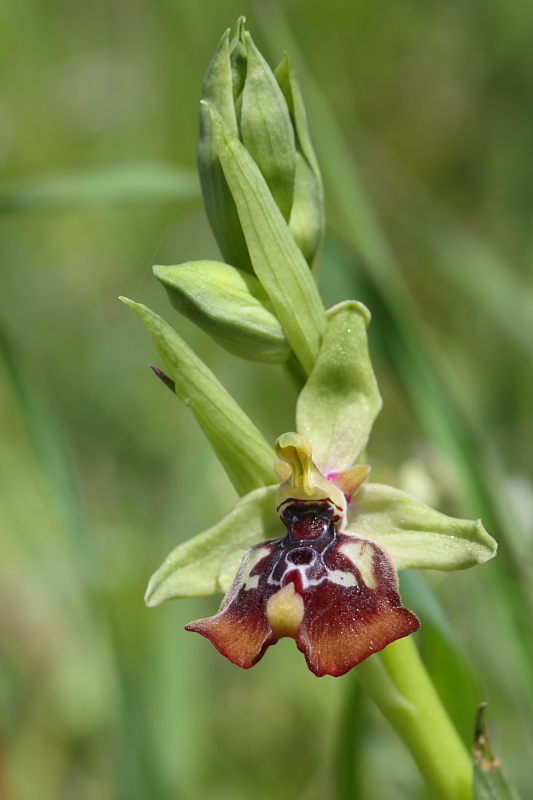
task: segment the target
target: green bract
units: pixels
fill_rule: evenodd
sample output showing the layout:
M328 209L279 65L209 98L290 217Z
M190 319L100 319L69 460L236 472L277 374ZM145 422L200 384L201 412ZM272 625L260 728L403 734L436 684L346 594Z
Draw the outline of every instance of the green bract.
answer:
M224 348L242 358L273 363L285 362L290 354L290 347L268 297L258 280L248 273L226 264L212 261L198 261L170 267L154 266L154 274L166 288L171 303L181 313L196 323Z
M276 455L261 434L237 403L226 391L211 372L169 325L147 307L126 298L121 298L139 317L147 329L158 352L169 374L175 383L176 394L189 406L209 440L238 493L243 494L257 487L272 483L276 480L272 465Z
M307 264L270 192L260 171L246 149L232 132L214 107L210 107L214 135L221 164L237 208L255 273L268 294L292 348L306 371L310 371L318 354L321 338L325 323L323 306L318 291Z

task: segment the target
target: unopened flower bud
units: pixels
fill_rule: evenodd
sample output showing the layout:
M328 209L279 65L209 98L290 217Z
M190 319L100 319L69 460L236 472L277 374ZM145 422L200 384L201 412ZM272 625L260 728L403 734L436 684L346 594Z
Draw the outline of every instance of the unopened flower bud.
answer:
M166 267L154 266L154 273L165 287L171 303L179 312L193 321L213 338L217 343L230 352L245 359L273 363L285 362L290 354L290 347L267 294L254 276L227 264L211 261L198 261L175 266Z
M292 64L286 53L284 58L276 70L275 75L286 100L295 134L296 154L294 190L289 226L300 249L311 267L316 265L325 230L325 218L323 184L317 159L311 141L305 109L299 83Z

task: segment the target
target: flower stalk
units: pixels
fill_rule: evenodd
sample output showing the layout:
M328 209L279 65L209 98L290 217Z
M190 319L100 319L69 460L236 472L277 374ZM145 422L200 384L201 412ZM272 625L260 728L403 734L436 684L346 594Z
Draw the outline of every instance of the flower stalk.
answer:
M381 652L374 655L356 667L356 673L365 691L371 698L408 747L433 797L437 800L473 800L472 788L473 774L471 758L445 710L411 637L407 637L394 642Z

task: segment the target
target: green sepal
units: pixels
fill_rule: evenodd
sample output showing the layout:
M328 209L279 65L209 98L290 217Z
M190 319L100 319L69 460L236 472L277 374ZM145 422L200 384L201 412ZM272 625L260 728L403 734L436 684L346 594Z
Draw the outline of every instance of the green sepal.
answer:
M145 306L124 298L119 298L135 312L147 329L168 373L175 383L175 392L191 410L208 438L237 492L242 495L256 488L274 483L276 478L272 465L277 456L259 431L236 402L223 387L212 373L172 328L160 317Z
M373 423L381 407L382 403L368 352L366 329L370 319L370 314L364 305L355 301L344 301L326 312L326 328L322 345L317 361L304 388L300 394L297 406L297 430L312 444L314 461L326 476L331 472L340 472L352 466L366 446Z
M257 489L239 500L230 513L216 525L175 548L151 578L144 598L148 606L155 606L168 599L175 598L208 595L229 590L246 549L255 543L284 535L284 528L275 509L277 485Z
M221 166L214 138L210 114L205 105L200 104L200 125L198 145L198 167L206 211L212 230L224 259L249 273L253 271L247 247L236 207ZM238 82L238 58L233 58L233 65L231 55L235 48L235 42L229 45L229 28L223 36L205 75L202 91L202 100L213 104L234 134L239 135L234 100L234 81Z
M212 261L198 261L169 267L157 266L153 268L154 274L165 287L172 305L182 314L193 321L229 352L246 359L271 363L281 363L287 360L291 351L285 335L266 292L254 276L224 263Z
M496 554L497 544L484 528L480 520L472 521L450 517L435 510L403 491L389 486L376 483L365 483L356 492L348 509L348 519L347 532L370 539L384 548L391 557L396 569L432 569L446 571L465 569L486 562Z
M484 710L487 704L481 704L477 713L473 751L474 781L474 800L521 800L518 794L505 767L500 760L493 755L490 745L484 717Z
M296 150L294 133L286 100L271 69L255 45L249 33L244 31L247 60L246 78L240 99L238 123L241 141L257 165L266 182L275 201L285 219L289 220L293 200Z
M275 71L276 78L285 98L290 113L296 140L296 165L293 200L289 222L289 226L299 247L311 267L316 265L325 232L324 192L321 174L317 158L311 140L305 108L299 83L291 61L286 53L283 60Z
M274 200L260 171L246 149L232 132L215 108L210 107L213 129L219 156L225 176L235 201L255 272L270 298L290 344L308 374L311 370L319 353L321 338L325 324L324 310L318 291L307 264Z

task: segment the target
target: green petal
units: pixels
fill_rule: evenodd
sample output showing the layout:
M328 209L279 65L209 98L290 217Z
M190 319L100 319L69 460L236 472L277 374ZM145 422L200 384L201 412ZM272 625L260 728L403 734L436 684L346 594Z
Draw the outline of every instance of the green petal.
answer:
M297 243L310 265L314 266L317 261L325 230L324 194L322 179L317 159L311 141L305 108L298 80L292 64L287 53L275 72L276 78L285 97L294 127L296 139L296 166L294 195L289 225Z
M210 114L205 105L200 104L200 127L198 145L198 165L207 216L223 257L227 261L246 271L253 272L250 258L236 207L219 160ZM203 80L202 100L213 104L233 133L237 136L238 131L234 100L234 84L239 70L232 68L229 40L230 31L226 30Z
M289 220L293 198L296 154L294 133L286 101L270 67L256 47L249 33L245 32L244 37L247 55L247 68L245 84L242 92L239 123L241 140L263 175L274 199L285 219Z
M433 569L447 571L465 569L485 562L496 554L497 544L484 528L481 522L452 518L433 509L399 489L376 483L367 483L362 485L355 495L348 509L348 532L367 538L381 545L391 556L396 569Z
M270 298L290 344L306 371L310 372L318 355L325 322L323 306L318 291L307 264L270 192L266 183L257 166L247 151L214 108L210 107L212 123L220 161L237 207L254 270Z
M208 438L237 492L242 495L258 487L267 485L277 481L272 465L277 456L259 431L211 372L169 325L147 307L125 298L119 298L136 313L147 329L168 373L175 383L175 392L191 410Z
M167 558L150 580L145 597L148 606L155 606L166 600L173 598L208 595L229 590L245 551L249 546L264 540L284 535L284 528L275 510L276 485L255 490L238 501L230 513L216 525L177 547Z
M153 270L156 277L163 283L173 306L205 331L219 344L230 352L247 359L273 363L281 363L287 360L290 354L290 347L266 293L257 279L248 273L226 264L213 261L199 261L168 267L155 266Z
M326 332L317 362L299 398L297 408L297 430L312 444L314 460L319 468L326 476L330 473L343 471L352 465L365 447L374 421L382 405L381 399L368 353L366 330L370 317L368 310L361 304L355 301L346 301L334 307L327 312Z

